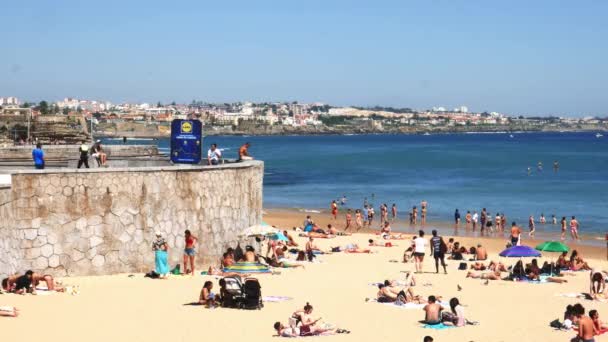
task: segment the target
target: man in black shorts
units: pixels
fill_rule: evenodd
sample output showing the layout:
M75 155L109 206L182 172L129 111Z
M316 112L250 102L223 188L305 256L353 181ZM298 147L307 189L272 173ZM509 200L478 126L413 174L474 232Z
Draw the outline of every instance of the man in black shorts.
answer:
M437 231L433 229L432 234L432 238L430 239L431 253L435 260L436 272L437 274L439 271L439 261L441 261L441 264L444 270L444 273L447 274L447 271L445 261L445 254L447 250L445 243L441 237L437 235Z

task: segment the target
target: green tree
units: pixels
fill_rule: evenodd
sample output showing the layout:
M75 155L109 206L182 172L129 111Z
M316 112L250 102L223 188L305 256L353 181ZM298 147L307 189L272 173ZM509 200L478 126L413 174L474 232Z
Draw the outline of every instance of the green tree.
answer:
M172 101L171 104L171 106L176 106L176 102L174 101Z
M22 104L22 108L29 108L31 107L31 103L27 102L25 102Z
M62 113L65 115L68 115L69 113L69 107L65 107L62 109Z
M157 108L163 107L162 103L159 101L157 104Z
M47 101L43 101L45 100L39 102L38 109L39 110L41 114L45 115L49 113L49 106L47 102Z
M77 112L80 113L84 112L83 111L82 107L78 106L77 108Z

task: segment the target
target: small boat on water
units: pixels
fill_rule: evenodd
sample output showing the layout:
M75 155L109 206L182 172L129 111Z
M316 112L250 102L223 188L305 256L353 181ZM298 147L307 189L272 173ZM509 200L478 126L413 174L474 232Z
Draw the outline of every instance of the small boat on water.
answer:
M598 138L604 137L603 136L603 134L602 134L598 132L599 133L596 133L595 137Z
M509 135L510 138L514 138L514 135L512 134Z
M430 136L431 134L428 132L426 132L422 135L426 136Z

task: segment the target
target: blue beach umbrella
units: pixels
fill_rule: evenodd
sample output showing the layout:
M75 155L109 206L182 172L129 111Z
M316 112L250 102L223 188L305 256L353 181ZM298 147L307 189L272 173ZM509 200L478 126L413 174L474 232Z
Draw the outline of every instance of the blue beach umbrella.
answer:
M508 248L502 251L499 255L502 257L514 257L518 258L527 257L540 257L541 253L533 248L529 247L530 246L519 245L521 246L516 246Z

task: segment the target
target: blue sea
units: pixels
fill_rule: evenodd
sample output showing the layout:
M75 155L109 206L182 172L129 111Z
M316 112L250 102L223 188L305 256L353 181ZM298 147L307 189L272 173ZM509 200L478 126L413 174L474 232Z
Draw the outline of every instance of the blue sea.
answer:
M608 231L608 138L596 138L594 133L526 133L498 134L385 135L315 136L213 136L204 138L204 154L211 143L217 143L227 158L235 158L240 145L246 141L251 142L250 154L265 162L264 205L268 208L328 209L331 201L346 196L346 207L360 208L366 199L377 208L382 203L397 204L401 218L405 219L410 208L425 199L429 204L429 221L452 222L454 212L457 207L464 217L467 210L479 212L483 206L492 214L505 213L509 221L516 221L526 228L528 215L535 215L538 231L559 231L559 226L537 224L539 215L544 214L549 222L552 215L569 217L575 215L581 224L582 234L602 234ZM156 141L129 140L129 143L156 143L166 152L170 143L166 138ZM554 160L559 162L559 170L553 171ZM542 171L537 168L539 161L544 165ZM116 139L107 143L120 143Z

